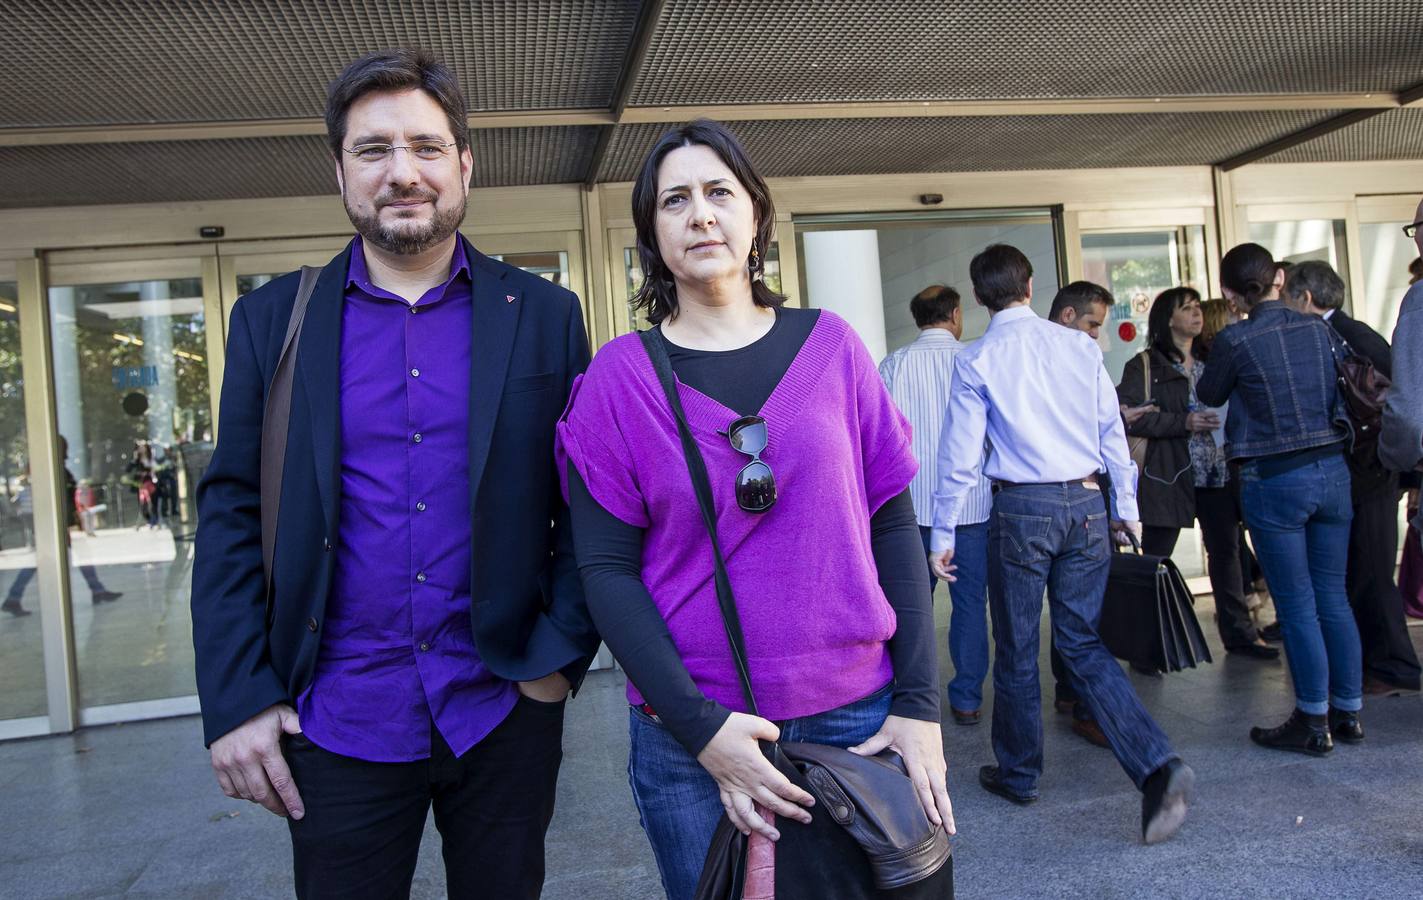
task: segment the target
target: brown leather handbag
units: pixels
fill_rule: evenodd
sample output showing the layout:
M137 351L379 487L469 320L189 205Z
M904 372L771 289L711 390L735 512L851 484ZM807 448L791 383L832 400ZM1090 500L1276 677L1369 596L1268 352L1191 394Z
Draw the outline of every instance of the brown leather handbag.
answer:
M810 825L779 818L775 824L781 835L774 852L774 896L779 900L858 900L862 898L902 898L906 900L950 900L954 895L951 849L946 832L929 821L900 757L888 750L867 758L834 746L794 742L762 743L762 750L776 768L817 800ZM722 618L749 713L755 715L756 707L739 616L719 544L711 488L704 460L687 425L670 362L659 335L650 329L640 334L676 419L686 461L713 552L715 585ZM695 895L698 900L742 900L748 871L747 840L723 814L713 837Z
M1337 388L1340 400L1352 431L1352 440L1349 453L1355 463L1367 470L1381 470L1383 466L1378 457L1378 444L1387 392L1391 385L1390 379L1376 369L1371 360L1355 352L1345 340L1338 338L1338 346L1334 347Z

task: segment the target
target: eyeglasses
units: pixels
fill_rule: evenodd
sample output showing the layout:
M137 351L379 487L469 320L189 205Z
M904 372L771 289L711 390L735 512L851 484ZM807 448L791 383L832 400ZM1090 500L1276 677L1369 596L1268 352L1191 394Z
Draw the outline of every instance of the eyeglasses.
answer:
M1405 236L1411 239L1415 237L1420 227L1423 227L1423 220L1411 224L1403 226L1402 229Z
M732 447L739 452L752 458L738 473L735 486L737 503L742 510L754 513L766 512L776 502L777 494L773 473L767 464L760 459L759 454L765 451L769 440L769 433L766 421L758 416L746 416L732 422L725 433Z
M432 141L418 141L406 146L396 146L380 143L365 144L342 149L361 162L375 164L384 163L392 159L395 151L402 150L409 152L415 159L425 162L434 162L446 157L450 148L454 148L457 144Z

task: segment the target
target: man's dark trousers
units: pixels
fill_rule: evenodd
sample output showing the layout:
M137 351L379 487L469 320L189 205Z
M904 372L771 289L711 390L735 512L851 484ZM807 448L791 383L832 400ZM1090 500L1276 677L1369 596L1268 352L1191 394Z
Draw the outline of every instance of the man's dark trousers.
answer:
M555 790L560 763L564 702L544 703L521 696L503 723L458 759L432 725L430 759L404 763L365 762L325 751L301 735L286 736L284 752L306 806L304 819L288 821L292 839L297 897L384 900L409 896L427 816L433 804L436 825L441 835L449 898L538 898L544 879L544 838L554 810Z
M989 548L989 593L996 650L992 741L1003 784L1018 795L1034 796L1043 765L1041 699L1038 675L1039 626L1044 589L1049 590L1054 641L1079 693L1102 728L1117 759L1139 789L1150 774L1176 756L1163 732L1142 706L1124 672L1099 639L1094 623L1099 620L1110 564L1111 549L1107 516L1101 492L1071 481L1065 484L1007 485L995 492Z
M1348 597L1360 633L1365 673L1396 687L1417 690L1420 686L1420 665L1408 633L1402 597L1395 579L1398 541L1398 509L1396 479L1390 478L1388 484L1354 497L1354 515L1350 531L1346 582Z

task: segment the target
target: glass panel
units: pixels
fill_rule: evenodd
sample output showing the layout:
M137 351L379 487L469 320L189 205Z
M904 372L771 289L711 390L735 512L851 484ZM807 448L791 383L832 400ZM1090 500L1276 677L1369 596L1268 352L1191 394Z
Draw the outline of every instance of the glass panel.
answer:
M940 282L954 288L962 295L964 314L963 340L971 340L983 334L989 321L988 311L974 302L968 269L971 258L991 243L1008 243L1025 252L1034 267L1032 308L1045 315L1058 288L1055 243L1051 220L1047 216L1006 220L968 220L916 222L877 222L870 220L831 229L811 225L797 230L808 305L831 309L852 323L876 360L914 340L918 332L908 308L911 298L926 287Z
M68 478L75 486L70 535L71 591L82 707L195 694L189 603L193 535L196 527L195 488L213 448L201 282L199 277L118 283L52 286L49 291L57 407Z
M529 252L491 255L491 258L502 261L539 276L557 285L570 289L569 265L567 251L548 251L546 252Z
M1345 220L1314 219L1308 220L1250 223L1249 240L1268 248L1276 260L1296 263L1311 260L1323 261L1331 265L1345 282L1347 295L1352 296L1346 259Z
M626 295L629 299L628 312L628 326L631 331L643 330L651 326L645 316L632 307L631 301L644 280L636 247L623 247L623 260L625 279ZM774 292L782 293L782 276L778 242L773 240L766 255L763 278L767 286Z
M1117 302L1099 340L1108 372L1117 382L1127 361L1145 346L1148 314L1155 296L1168 288L1183 285L1193 287L1207 298L1211 295L1206 280L1204 227L1188 226L1180 228L1124 233L1085 233L1082 237L1083 278L1109 288Z
M1361 301L1356 297L1354 317L1367 323L1386 338L1390 338L1396 324L1403 295L1417 278L1410 270L1410 265L1420 265L1417 244L1402 233L1402 228L1408 222L1360 224L1359 229L1365 281Z
M38 590L35 576L35 551L32 489L30 484L16 284L12 282L0 282L0 585L6 592L0 616L0 676L6 688L0 692L0 719L46 715L47 707Z

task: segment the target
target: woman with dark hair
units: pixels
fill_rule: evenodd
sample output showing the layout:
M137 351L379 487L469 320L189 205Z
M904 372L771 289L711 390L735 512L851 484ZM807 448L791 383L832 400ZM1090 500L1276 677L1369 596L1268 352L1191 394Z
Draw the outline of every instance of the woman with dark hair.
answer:
M1171 557L1181 532L1200 516L1222 642L1227 651L1264 659L1277 659L1278 651L1259 638L1241 587L1238 529L1226 458L1213 433L1222 425L1218 412L1198 400L1196 386L1207 366L1201 333L1204 325L1201 297L1192 287L1175 287L1162 292L1154 300L1148 316L1148 347L1126 364L1118 391L1119 402L1134 407L1154 400L1155 408L1127 427L1129 436L1148 438L1144 470L1138 478L1138 501L1143 524L1142 547L1147 554Z
M1340 349L1330 327L1320 319L1288 308L1279 297L1286 277L1266 249L1253 243L1234 247L1222 260L1221 283L1227 297L1248 314L1248 318L1223 330L1212 345L1210 362L1197 386L1199 398L1213 406L1228 402L1226 453L1240 464L1243 515L1276 605L1296 696L1296 709L1285 723L1275 728L1252 728L1251 738L1263 746L1320 756L1332 751L1334 738L1354 744L1364 737L1358 714L1362 706L1362 664L1360 640L1344 587L1351 516L1350 475L1342 452L1349 435L1336 388L1335 358Z
M625 335L604 346L577 385L558 430L560 469L567 479L578 559L591 613L605 641L628 673L631 788L669 898L691 897L722 811L743 833L779 837L753 803L790 820L809 821L813 799L774 769L758 749L757 740L799 740L839 745L867 755L892 746L902 755L931 821L953 832L940 727L932 607L923 573L922 545L907 487L916 469L905 422L886 391L869 354L846 322L828 311L787 309L761 279L775 219L770 193L734 136L718 123L698 121L665 134L648 153L635 184L632 201L644 282L635 299L669 356L690 428L705 460L714 496L717 533L744 629L748 667L761 717L747 714L713 583L713 555L667 399L638 335ZM754 485L737 475L755 466Z

